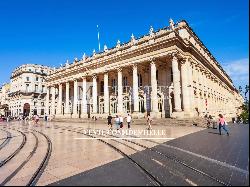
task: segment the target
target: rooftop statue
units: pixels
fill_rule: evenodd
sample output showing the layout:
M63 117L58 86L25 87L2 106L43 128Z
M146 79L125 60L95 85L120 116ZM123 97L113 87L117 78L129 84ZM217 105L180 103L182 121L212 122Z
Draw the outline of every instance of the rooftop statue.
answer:
M153 36L154 34L154 30L152 26L150 26L150 28L149 32L150 36Z
M115 47L120 47L120 40L117 41L117 46Z
M104 48L105 53L108 49L107 45L105 43Z
M74 62L78 62L78 59L76 58L74 58Z
M174 21L170 18L169 22L171 30L174 30Z
M86 54L84 53L82 57L82 58L85 62L86 58Z
M65 65L67 66L65 67L69 66L69 60L67 60Z
M135 44L136 41L134 36L132 32L131 39L132 44Z

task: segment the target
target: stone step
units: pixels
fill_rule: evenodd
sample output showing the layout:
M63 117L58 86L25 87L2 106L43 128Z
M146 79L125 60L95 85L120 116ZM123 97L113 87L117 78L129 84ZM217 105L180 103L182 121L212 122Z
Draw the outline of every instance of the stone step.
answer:
M201 127L206 127L206 125L207 121L203 118L182 119L177 119L166 118L162 119L153 119L153 125L170 125L175 126L173 125L182 126L191 126L193 125ZM81 123L100 124L106 124L108 120L104 119L97 119L95 122L93 119L89 119L71 118L56 118L51 121L55 122L59 122L76 123ZM145 125L147 124L146 119L134 119L132 122L133 125ZM125 120L124 119L126 125L126 118Z

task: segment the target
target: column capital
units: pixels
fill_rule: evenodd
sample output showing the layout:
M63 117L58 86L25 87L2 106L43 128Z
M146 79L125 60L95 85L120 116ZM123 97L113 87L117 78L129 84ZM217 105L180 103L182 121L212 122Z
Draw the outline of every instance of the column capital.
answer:
M92 79L97 79L97 74L92 74Z
M116 70L118 71L116 72L122 72L123 68L122 70L122 67L118 67Z
M172 52L171 54L172 60L178 60L178 57L179 53L177 52Z
M137 63L133 63L132 65L133 69L138 67L138 64Z

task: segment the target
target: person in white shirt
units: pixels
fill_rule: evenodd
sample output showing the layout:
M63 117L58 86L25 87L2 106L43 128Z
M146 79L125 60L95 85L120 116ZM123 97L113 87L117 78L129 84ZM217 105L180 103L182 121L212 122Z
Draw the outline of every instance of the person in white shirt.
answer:
M115 122L117 130L119 130L120 126L120 120L118 116L119 115L116 115Z
M120 123L120 128L123 128L123 117L121 116L119 117Z
M130 115L131 114L128 114L127 119L128 128L130 129L130 126L132 118Z

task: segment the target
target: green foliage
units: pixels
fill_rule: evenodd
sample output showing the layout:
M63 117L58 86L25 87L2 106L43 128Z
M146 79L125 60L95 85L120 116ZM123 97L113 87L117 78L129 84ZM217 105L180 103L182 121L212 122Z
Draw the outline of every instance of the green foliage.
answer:
M247 95L249 91L249 85L246 85L245 88L244 95L245 97L245 101L243 105L241 106L242 112L239 117L240 117L241 121L246 124L250 123L249 122L249 101ZM243 91L241 90L239 89L239 91Z

